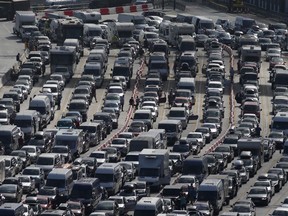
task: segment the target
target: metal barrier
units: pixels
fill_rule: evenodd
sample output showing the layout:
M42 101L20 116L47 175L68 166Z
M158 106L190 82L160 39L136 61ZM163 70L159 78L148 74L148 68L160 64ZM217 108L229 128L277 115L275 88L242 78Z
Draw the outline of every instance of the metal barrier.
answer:
M117 138L119 134L127 130L129 123L130 120L133 116L135 109L135 107L133 106L129 106L129 107L126 118L125 117L125 122L122 128L117 131L117 133L116 133L104 143L100 145L95 149L99 150L103 150L102 149L107 147L110 145L111 145L113 139ZM132 95L133 99L135 100L135 99L139 93L138 90L140 81L143 73L144 67L144 62L142 59L141 62L139 69L137 71L136 76L136 80Z

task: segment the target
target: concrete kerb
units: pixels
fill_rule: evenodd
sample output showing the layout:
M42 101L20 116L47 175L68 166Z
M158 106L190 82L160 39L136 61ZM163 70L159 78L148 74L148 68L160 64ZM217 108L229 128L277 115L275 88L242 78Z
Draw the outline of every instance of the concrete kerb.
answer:
M97 150L101 150L106 147L111 145L113 139L118 137L119 133L126 131L127 128L130 120L134 112L135 108L130 106L129 107L126 118L125 117L125 122L122 128L118 130L116 134L110 138L104 143L96 148ZM139 92L138 91L139 82L142 75L142 74L144 67L144 62L145 61L141 60L141 63L139 68L136 74L136 82L133 91L132 97L133 97L135 101L135 99Z
M230 129L234 124L234 107L235 109L234 102L234 98L233 83L230 82L230 95L229 99L230 109L229 122L229 126L227 129L219 139L205 152L206 154L211 152L215 150L223 141L223 140L227 134L228 134ZM230 60L230 73L232 68L233 71L233 63L234 61L232 49L226 45L223 44L222 46L223 50L229 54Z

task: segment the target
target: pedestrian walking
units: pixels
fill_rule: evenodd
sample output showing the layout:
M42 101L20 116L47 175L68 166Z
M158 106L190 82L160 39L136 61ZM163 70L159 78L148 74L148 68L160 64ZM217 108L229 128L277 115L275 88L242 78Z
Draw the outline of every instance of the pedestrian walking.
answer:
M134 99L131 95L131 97L129 101L129 105L133 107L134 105Z
M96 98L95 99L96 104L98 101L97 102L96 91L96 87L94 84L92 87L92 98Z
M185 196L184 193L181 193L180 196L180 210L186 210L187 201Z
M22 62L20 58L21 58L20 53L18 53L16 57L16 61L19 62L20 65L22 65Z
M135 109L138 109L139 103L140 105L140 100L138 96L136 98Z
M261 133L261 129L262 130L260 126L259 125L258 123L255 131L256 131L256 136L259 137L260 137Z
M188 194L190 203L193 204L195 199L196 199L196 190L193 183L190 183L192 184L188 186Z
M120 102L122 111L124 111L124 96L120 97Z
M58 110L62 109L61 108L61 102L62 96L60 94L57 99L58 101L57 100Z
M44 63L42 65L42 76L44 76L46 71L46 67Z

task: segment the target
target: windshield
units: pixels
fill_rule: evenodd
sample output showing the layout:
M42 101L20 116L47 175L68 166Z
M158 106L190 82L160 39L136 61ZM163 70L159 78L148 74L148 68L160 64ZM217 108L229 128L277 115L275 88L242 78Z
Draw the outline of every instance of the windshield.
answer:
M91 198L92 194L91 186L83 184L84 185L74 184L73 189L72 189L70 197L71 199L75 198L80 199L78 198L82 199L80 198L84 199L88 199Z
M172 189L163 189L163 193L162 191L163 196L171 196L175 197L180 195L181 189L174 188L176 189L170 188Z
M24 169L22 173L24 174L22 175L33 175L31 176L35 175L39 175L39 170L37 169L26 169L28 168Z
M155 212L155 210L150 210L144 209L146 210L140 209L142 210L135 210L134 213L135 216L144 216L153 215L157 215Z
M69 108L69 110L74 110L78 111L81 110L86 109L86 104L84 103L70 103Z
M55 153L68 153L68 152L67 148L63 147L65 148L61 147L59 147L55 146L54 148L53 146L52 152Z
M29 106L29 110L35 110L39 112L40 114L45 115L46 113L46 107L44 107L40 106L42 107L35 106L37 107Z
M159 175L159 169L157 168L141 168L139 172L139 176L148 177L146 176L151 177L158 177Z
M170 110L169 115L169 117L185 117L185 112L183 111L176 111Z
M5 185L0 186L0 193L6 193L11 194L16 193L16 186L14 185L5 184Z
M177 130L177 125L175 124L159 124L158 127L158 129L163 129L167 132L170 133L168 132L172 133L170 132L176 132Z
M272 129L281 130L287 130L288 128L288 124L285 120L284 122L273 121L272 128ZM279 138L281 137L276 137ZM270 135L269 136L270 138Z
M57 127L72 127L73 123L72 121L60 120L57 122Z
M183 145L174 145L173 148L173 152L181 152L179 153L189 152L190 148L189 150L189 145L185 145L181 144Z
M266 194L266 190L261 188L252 188L249 193L250 194Z
M106 174L96 173L95 176L97 178L101 181L100 182L104 183L107 182L113 182L114 180L114 175L112 174Z
M237 212L246 213L250 213L251 212L251 208L250 210L249 206L239 206L237 205L233 207L232 212Z
M194 178L190 178L186 177L188 178L182 177L180 177L178 181L178 183L195 183L195 179Z
M197 200L200 201L214 200L215 198L216 196L217 198L217 191L204 191L200 190L199 189L198 194Z
M149 69L151 70L166 69L167 69L167 63L163 62L164 63L160 62L151 62L149 65Z
M54 161L53 158L45 157L39 157L37 161L37 165L54 165Z
M149 119L150 117L149 113L135 113L134 115L134 119Z
M74 63L75 61L74 55L73 54L75 53L69 54L64 54L66 55L54 53L50 53L50 60L51 64L56 65L70 65ZM64 71L62 70L61 72L67 72L67 68L66 67ZM57 70L58 72L58 69Z
M89 69L86 68L83 73L83 74L87 74L85 75L89 74L88 75L101 76L101 72L100 68L96 69L97 68Z
M201 211L202 210L210 210L209 207L209 205L205 204L198 203L194 204L196 207L196 209Z
M128 155L125 157L125 161L137 161L138 163L139 155Z
M0 137L0 142L2 142L2 144L6 145L10 145L12 141L12 139L11 135L7 134L3 134L3 132Z
M202 134L188 134L187 138L202 138Z

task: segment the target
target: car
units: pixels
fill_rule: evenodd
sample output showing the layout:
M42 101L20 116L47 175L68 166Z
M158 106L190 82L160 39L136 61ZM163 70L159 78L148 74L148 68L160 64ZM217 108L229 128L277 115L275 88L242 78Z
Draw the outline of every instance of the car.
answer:
M104 201L100 201L97 205L94 211L95 212L107 212L109 216L119 216L119 207L116 201L112 200L106 200Z
M125 161L121 161L123 162L119 162L120 165L125 168L127 173L128 179L130 181L131 181L135 178L136 174L136 170L135 165L131 162Z
M248 193L247 198L250 198L256 206L257 205L262 204L266 206L268 206L271 200L271 195L266 186L253 186Z
M285 62L283 58L279 57L272 57L269 62L269 70L272 70L273 69L275 65L285 65Z
M23 166L23 168L27 167L27 166L31 165L31 161L30 156L28 152L24 150L15 150L13 151L12 151L10 155L13 156L18 156L22 162Z
M34 163L36 162L38 158L41 153L41 150L36 146L26 145L22 147L21 150L26 151L29 155L31 162Z
M121 154L119 150L117 148L113 147L107 147L103 149L102 150L102 151L106 151L107 152L108 162L112 162L116 163L120 161L121 159Z
M114 148L117 148L120 152L122 157L125 156L126 156L126 155L129 151L129 149L128 142L126 138L114 138L112 141L110 146Z
M268 190L271 196L271 197L275 195L275 189L271 181L272 180L263 180L261 181L255 181L253 186L257 186L255 187L259 186L262 187L266 187Z
M42 187L43 184L44 186L44 172L42 168L31 165L31 166L26 167L23 171L22 170L21 176L28 176L35 180L36 188L38 188L38 189Z
M187 140L192 141L190 142L195 142L195 141L199 143L201 150L206 144L205 136L202 136L204 135L200 132L189 132L187 136Z
M132 136L137 136L142 132L147 132L148 130L148 126L142 121L137 121L133 120L129 126L128 128L128 132L132 133L134 135Z
M8 184L3 184L1 185L0 186L0 194L2 194L5 198L5 202L10 202L19 203L22 199L23 192L22 188L18 185Z
M267 62L274 57L281 57L281 49L275 48L270 48L266 51L265 56L265 58Z
M228 162L231 162L234 158L234 152L232 148L228 145L223 145L223 144L221 145L217 147L216 147L214 152L221 152L225 155L227 156L228 160Z
M85 207L82 202L76 201L78 202L74 201L68 201L67 203L67 207L72 211L75 216L84 216L85 214Z
M31 193L36 189L35 180L28 176L20 176L18 177L20 182L21 182L21 186L23 190L23 193L27 193L27 194Z
M59 199L61 199L58 188L56 187L46 186L44 186L40 188L38 193L37 196L38 197L48 197L50 199L53 210L54 209L58 206L59 206L61 200Z
M219 171L223 171L226 167L227 169L228 162L227 155L226 155L221 152L212 152L208 153L208 155L212 155L218 160L219 164Z
M52 143L52 138L49 134L45 133L42 131L35 133L33 138L28 142L28 145L33 146L35 146L39 148L41 152L42 153L49 152L51 151Z
M198 127L195 131L195 132L199 132L202 133L205 138L205 140L206 144L211 142L212 140L212 136L210 128L204 127Z
M193 206L195 206L197 210L203 214L203 215L208 216L213 216L214 214L214 210L210 202L209 201L203 202L205 201L197 201L193 203Z
M233 206L231 210L231 212L235 212L239 213L239 216L242 212L242 214L246 214L250 216L256 216L256 212L255 209L251 209L249 205L245 204L237 204L233 205Z
M219 172L220 168L220 164L219 162L214 155L210 154L209 155L205 155L205 158L207 158L208 168L210 174L217 174Z

